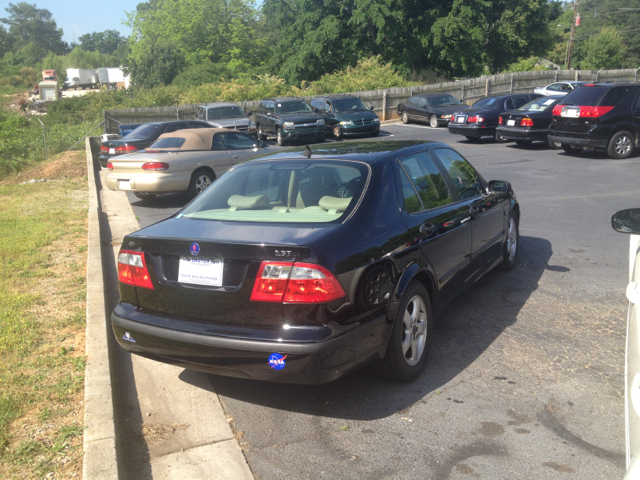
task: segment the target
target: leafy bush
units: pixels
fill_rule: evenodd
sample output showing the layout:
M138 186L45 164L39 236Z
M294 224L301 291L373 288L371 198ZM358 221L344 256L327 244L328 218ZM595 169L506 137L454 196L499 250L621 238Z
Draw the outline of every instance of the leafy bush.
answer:
M532 56L528 58L522 59L508 66L505 70L499 73L513 73L517 72L538 71L548 70L548 68L542 65L538 65L539 57Z

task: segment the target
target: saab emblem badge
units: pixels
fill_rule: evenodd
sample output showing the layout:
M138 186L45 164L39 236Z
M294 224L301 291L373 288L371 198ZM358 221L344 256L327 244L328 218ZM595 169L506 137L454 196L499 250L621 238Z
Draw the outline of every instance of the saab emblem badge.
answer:
M132 343L136 343L136 340L131 336L129 332L125 332L125 333L122 337L123 339Z
M198 255L200 251L200 248L198 244L194 242L194 243L191 244L190 249L190 253L193 255Z
M287 356L286 354L284 357L280 354L278 353L274 353L269 356L268 362L271 368L277 370L282 370L285 366L285 360Z

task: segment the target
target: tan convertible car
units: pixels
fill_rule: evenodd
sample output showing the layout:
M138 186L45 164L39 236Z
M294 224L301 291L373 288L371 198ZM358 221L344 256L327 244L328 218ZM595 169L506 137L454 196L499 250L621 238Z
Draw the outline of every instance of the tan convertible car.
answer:
M111 159L107 165L106 186L112 190L131 191L140 198L147 198L160 194L176 192L187 192L190 197L195 197L203 191L217 178L232 166L262 153L269 153L281 148L272 146L268 147L260 140L235 130L220 128L205 128L203 129L185 129L161 135L156 142L141 152L118 156Z

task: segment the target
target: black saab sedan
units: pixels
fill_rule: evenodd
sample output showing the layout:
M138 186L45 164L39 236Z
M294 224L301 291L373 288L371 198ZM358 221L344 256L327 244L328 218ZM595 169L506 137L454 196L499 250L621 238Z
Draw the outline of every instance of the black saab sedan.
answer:
M477 141L484 136L492 136L498 142L502 142L507 141L500 136L496 131L499 121L500 113L506 110L513 110L518 108L543 95L537 94L508 94L503 95L487 97L478 101L468 110L454 113L448 128L450 133L462 135L466 137L469 141Z
M552 114L554 106L564 98L564 96L546 96L537 99L517 109L504 112L500 114L499 121L499 125L496 130L497 133L502 139L515 141L518 146L529 146L534 141L541 141L547 143L551 148L556 149L561 148L561 143L550 141L547 137L549 126L552 120Z
M434 316L460 293L497 265L510 270L516 265L520 208L508 181L487 181L457 152L445 144L413 141L340 142L312 149L292 149L235 166L175 216L126 236L118 256L120 302L110 318L116 339L125 350L163 362L215 374L278 382L320 383L329 381L371 363L380 375L404 382L418 377L427 360Z
M447 94L425 94L412 96L406 103L399 104L397 108L397 113L406 125L412 121L428 122L431 127L436 128L441 125L448 125L454 112L458 112L466 110L470 108L451 95Z

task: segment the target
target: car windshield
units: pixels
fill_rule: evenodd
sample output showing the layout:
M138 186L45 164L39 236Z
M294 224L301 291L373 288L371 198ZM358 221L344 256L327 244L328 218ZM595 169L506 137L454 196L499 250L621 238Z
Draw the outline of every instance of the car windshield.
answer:
M333 100L333 105L336 113L340 113L352 111L364 110L368 110L368 109L361 99L354 97L350 98L340 99Z
M276 113L279 114L305 113L313 112L309 106L306 102L302 101L288 101L290 102L276 103Z
M363 163L337 160L325 161L284 160L251 162L232 168L178 215L185 218L260 223L320 223L341 222L354 210L361 196L369 174L369 167Z
M148 149L172 148L180 148L184 144L185 140L184 138L174 137L170 137L166 138L162 138L153 143Z
M526 112L531 111L543 111L553 107L556 104L563 98L547 97L542 97L534 100L522 106L517 110Z
M503 104L502 99L492 98L485 98L480 100L473 104L472 108L477 108L482 107L488 110L494 110L501 109Z
M161 126L158 124L146 124L138 127L125 136L128 140L141 139L145 139L152 136Z
M228 118L239 118L237 117L245 118L245 115L241 108L237 106L225 106L223 107L209 108L207 112L207 116L208 120L216 120Z
M451 95L438 95L440 96L429 97L428 102L430 106L435 107L451 105L459 105L462 103Z

